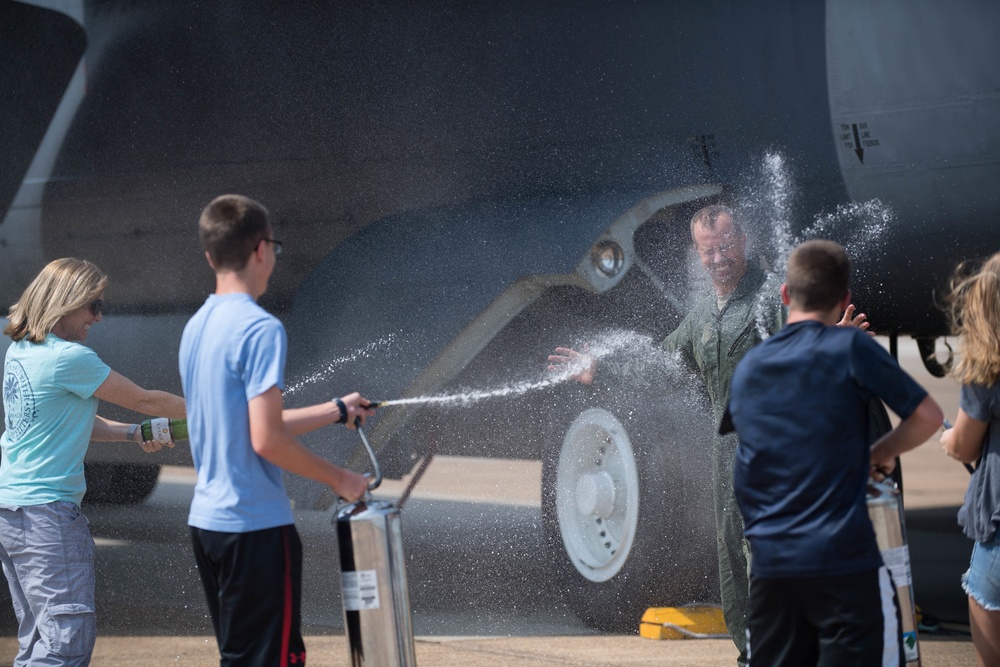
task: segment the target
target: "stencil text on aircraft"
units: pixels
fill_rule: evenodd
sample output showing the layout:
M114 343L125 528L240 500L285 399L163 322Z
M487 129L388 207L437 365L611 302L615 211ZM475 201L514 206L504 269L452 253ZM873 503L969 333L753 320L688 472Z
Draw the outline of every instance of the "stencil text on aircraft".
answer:
M864 155L865 149L879 147L879 140L872 136L872 132L867 122L859 122L857 123L840 123L838 129L838 139L845 149L854 151L860 163L864 164Z

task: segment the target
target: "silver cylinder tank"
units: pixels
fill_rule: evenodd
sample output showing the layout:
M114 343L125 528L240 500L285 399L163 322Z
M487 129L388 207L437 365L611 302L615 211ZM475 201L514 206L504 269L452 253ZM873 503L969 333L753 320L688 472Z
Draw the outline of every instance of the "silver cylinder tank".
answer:
M867 491L867 506L883 561L889 571L896 589L900 609L905 660L908 667L919 667L920 661L912 577L901 497L894 481L888 479L881 482L869 480Z
M349 644L351 666L406 667L416 665L411 616L402 542L400 510L388 501L368 500L347 505L338 512L335 522L341 568L341 582L345 629Z

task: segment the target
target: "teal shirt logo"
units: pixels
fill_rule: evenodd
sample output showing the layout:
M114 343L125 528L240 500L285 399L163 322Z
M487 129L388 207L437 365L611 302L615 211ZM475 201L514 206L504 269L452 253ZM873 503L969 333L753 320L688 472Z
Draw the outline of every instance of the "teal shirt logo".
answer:
M11 442L17 441L27 430L37 416L35 404L35 398L27 375L22 365L17 361L10 361L5 365L3 385L3 402L6 415L6 427L7 435Z

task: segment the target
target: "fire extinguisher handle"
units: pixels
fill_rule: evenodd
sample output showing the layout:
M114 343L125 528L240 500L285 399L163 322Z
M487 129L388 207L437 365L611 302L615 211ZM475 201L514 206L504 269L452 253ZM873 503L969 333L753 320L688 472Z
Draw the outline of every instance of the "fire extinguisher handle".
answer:
M374 468L374 480L370 480L368 484L368 490L372 491L378 488L382 481L382 474L380 466L375 454L360 423L356 423L356 429L362 441Z

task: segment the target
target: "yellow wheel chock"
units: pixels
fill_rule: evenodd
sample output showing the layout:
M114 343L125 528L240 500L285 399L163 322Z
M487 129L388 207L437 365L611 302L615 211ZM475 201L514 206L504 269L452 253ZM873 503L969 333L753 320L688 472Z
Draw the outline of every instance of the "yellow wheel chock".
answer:
M660 640L693 638L700 639L710 638L714 639L729 638L721 609L714 605L693 604L681 607L648 608L642 616L639 631L641 637Z

